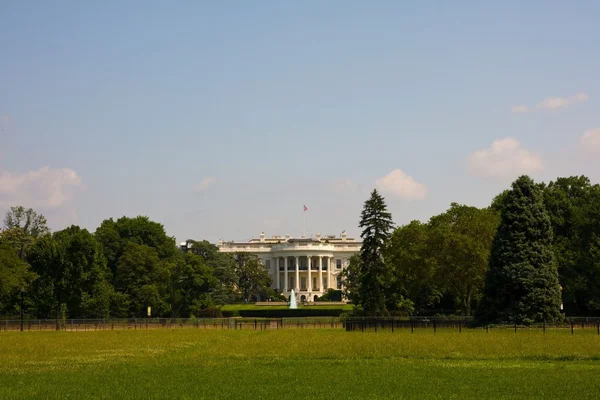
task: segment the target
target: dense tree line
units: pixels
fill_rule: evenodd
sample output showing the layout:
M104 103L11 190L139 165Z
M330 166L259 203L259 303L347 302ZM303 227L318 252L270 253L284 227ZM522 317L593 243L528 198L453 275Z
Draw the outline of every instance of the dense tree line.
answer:
M174 239L166 234L163 226L144 217L109 219L104 221L93 234L75 225L50 234L45 218L31 209L13 206L6 216L3 230L0 234L0 315L15 316L19 314L21 295L28 316L34 318L56 318L57 324L62 318L144 317L149 306L154 316L185 317L207 315L218 315L220 306L229 302L262 299L280 298L271 288L271 278L256 257L245 254L227 254L218 252L218 247L205 241L188 240L184 249L177 248Z
M344 271L344 296L355 304L357 313L372 315L430 315L439 313L474 314L480 321L526 323L559 320L562 303L566 315L600 315L600 186L591 184L587 177L560 178L547 184L537 183L527 177L518 178L509 189L495 197L488 207L480 208L452 203L447 211L424 222L415 221L396 227L381 195L376 190L365 203L360 222L363 245L360 253L351 258L349 267ZM163 226L144 217L107 219L92 233L75 225L51 234L43 216L30 209L13 206L6 216L0 238L0 315L17 316L23 298L27 315L34 318L143 317L149 305L154 316L186 317L218 314L220 306L227 303L260 299L282 299L271 289L272 279L257 258L251 255L219 253L217 246L205 241L188 240L183 251L166 233ZM326 294L322 300L338 300L340 292Z
M600 186L591 184L587 177L560 178L548 184L536 183L527 177L521 177L513 183L512 187L494 198L489 207L479 208L452 203L447 211L431 218L425 223L417 221L393 228L382 197L375 190L365 204L361 219L363 246L361 253L351 259L350 266L345 272L344 294L357 305L356 312L371 315L430 315L440 313L474 314L482 322L528 323L560 320L561 303L567 315L600 315Z

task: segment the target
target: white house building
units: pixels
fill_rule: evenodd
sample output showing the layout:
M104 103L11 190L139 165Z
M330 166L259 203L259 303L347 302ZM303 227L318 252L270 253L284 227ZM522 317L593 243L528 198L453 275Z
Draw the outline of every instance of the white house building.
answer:
M268 271L273 279L273 288L288 298L293 288L298 301L313 301L318 297L322 295L330 288L341 289L342 285L341 273L348 264L351 256L360 251L362 243L348 237L344 231L339 238L334 235L322 236L318 233L315 238L294 238L289 235L266 238L263 231L258 239L252 239L246 242L225 242L220 240L218 245L220 252L245 252L257 255Z

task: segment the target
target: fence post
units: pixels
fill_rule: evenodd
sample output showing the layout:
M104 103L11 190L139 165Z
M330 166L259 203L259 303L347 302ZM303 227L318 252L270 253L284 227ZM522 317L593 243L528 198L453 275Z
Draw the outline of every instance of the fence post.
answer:
M573 336L574 332L574 324L573 320L570 321L571 325L571 333Z
M489 333L489 325L486 325L486 333Z
M434 334L435 334L437 330L436 321L437 320L433 320L433 326Z
M462 324L460 320L459 319L458 325L459 323L459 333L462 333Z
M546 333L545 322L543 324L543 333L545 334Z
M414 333L414 322L415 321L411 320L411 334Z
M516 335L517 332L517 326L516 321L514 325L514 331Z

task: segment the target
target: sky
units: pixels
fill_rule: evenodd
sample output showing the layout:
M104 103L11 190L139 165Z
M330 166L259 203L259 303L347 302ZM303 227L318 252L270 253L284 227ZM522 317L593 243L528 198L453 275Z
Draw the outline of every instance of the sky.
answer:
M484 207L522 173L544 182L560 176L586 175L595 183L600 182L600 38L599 1L412 2L386 1L116 1L96 2L0 1L0 214L15 204L32 207L46 216L53 231L77 224L93 232L105 218L144 215L165 225L167 233L177 239L247 240L263 231L268 235L360 234L358 223L364 202L375 187L382 193L397 226L444 212L452 202Z

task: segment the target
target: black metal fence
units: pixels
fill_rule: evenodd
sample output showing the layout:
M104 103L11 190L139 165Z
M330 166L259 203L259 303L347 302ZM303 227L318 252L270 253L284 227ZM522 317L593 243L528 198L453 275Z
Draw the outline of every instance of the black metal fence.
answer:
M491 329L500 330L512 330L516 333L520 330L529 330L534 329L541 330L544 334L547 330L554 329L570 330L570 334L575 334L577 330L594 330L597 335L600 335L600 318L593 317L568 318L561 324L544 324L522 325L515 324L509 325L473 325L472 319L468 318L457 319L439 318L413 318L409 319L403 318L361 317L353 317L345 320L344 325L346 331L353 331L368 332L408 330L413 334L416 330L423 331L431 331L436 333L438 329L454 330L460 333L465 329L476 330L484 330L488 333Z
M312 318L279 318L275 319L227 318L186 319L178 318L155 318L145 319L141 318L121 319L71 319L58 321L50 319L24 320L0 320L0 331L52 331L56 330L67 331L95 331L120 330L192 329L251 330L302 329L326 328L331 329L342 328L343 325L339 318L327 318L316 317Z

